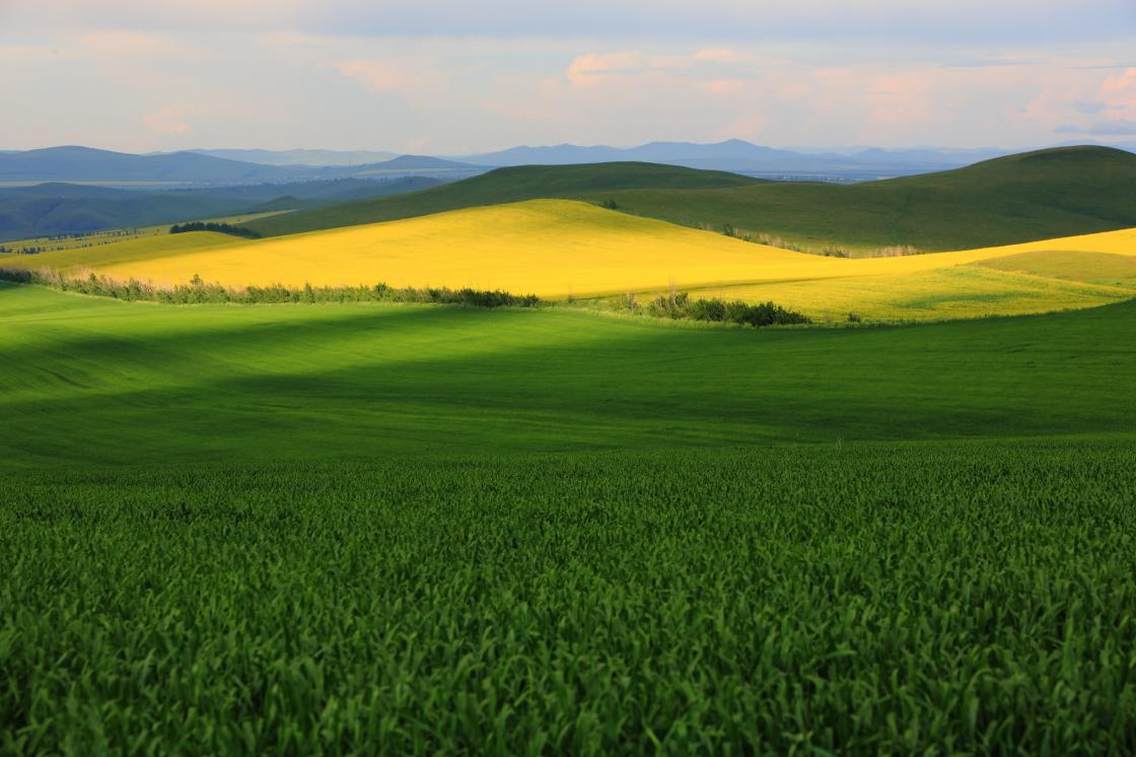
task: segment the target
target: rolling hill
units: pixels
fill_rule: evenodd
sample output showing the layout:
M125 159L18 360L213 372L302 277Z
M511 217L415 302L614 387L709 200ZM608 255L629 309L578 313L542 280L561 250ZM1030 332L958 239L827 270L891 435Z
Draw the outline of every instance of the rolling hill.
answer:
M646 188L693 189L748 186L760 181L734 174L644 163L605 163L590 165L551 166L525 166L499 169L467 180L385 201L364 201L333 206L314 211L292 213L282 216L274 223L249 224L250 228L266 236L271 236L413 217L470 207L493 205L540 198L567 198L597 193Z
M1136 154L1104 147L1072 147L1010 156L947 172L851 185L763 182L734 175L641 164L612 164L504 169L438 189L385 200L356 203L264 219L249 225L263 234L272 235L416 216L465 207L537 198L576 198L596 202L613 202L623 211L691 226L723 229L728 225L744 232L782 237L787 243L818 251L833 246L858 254L900 244L935 251L1014 243L1136 226Z
M1042 312L1104 304L1136 296L1129 267L1136 262L1136 229L934 255L849 259L804 254L611 211L580 201L535 200L518 203L465 209L416 218L251 241L217 234L198 233L118 242L96 248L11 257L1 262L6 267L47 268L74 272L93 270L119 280L134 278L165 286L182 284L197 276L232 287L279 284L291 287L372 285L382 281L390 286L498 289L555 300L637 295L642 299L673 289L752 302L773 300L822 321L847 321L850 312L872 321L908 321ZM1104 259L1112 265L1108 276L1096 270Z
M1076 146L998 158L953 171L852 185L780 183L694 193L666 190L608 193L624 211L683 223L721 228L727 224L741 230L778 236L803 247L818 251L831 245L861 252L887 246L910 245L922 250L937 251L1020 242L1136 226L1136 154L1109 148Z

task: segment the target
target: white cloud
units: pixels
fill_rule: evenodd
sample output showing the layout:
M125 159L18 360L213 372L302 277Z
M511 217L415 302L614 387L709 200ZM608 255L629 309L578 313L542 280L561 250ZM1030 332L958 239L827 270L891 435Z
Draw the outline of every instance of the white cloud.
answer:
M538 9L521 0L488 0L479 4L441 0L273 0L99 0L0 0L0 88L22 107L19 122L8 125L0 148L80 141L127 149L238 145L334 147L466 152L524 143L568 141L628 144L657 138L707 140L737 136L777 144L918 144L1026 146L1056 141L1061 126L1085 127L1136 120L1136 68L1118 67L1130 59L1136 7L1130 0L956 0L797 0L793 4L768 0L581 0L543 3Z
M1102 84L1100 90L1100 99L1104 112L1118 118L1125 118L1136 117L1136 67L1131 67L1106 79Z
M371 92L387 92L404 90L413 85L413 75L408 73L403 67L386 61L378 60L351 60L334 63L334 68L343 75L363 83Z
M187 119L193 109L178 105L167 105L155 111L145 114L142 119L146 129L158 135L164 136L175 135L179 136L188 134L193 130Z

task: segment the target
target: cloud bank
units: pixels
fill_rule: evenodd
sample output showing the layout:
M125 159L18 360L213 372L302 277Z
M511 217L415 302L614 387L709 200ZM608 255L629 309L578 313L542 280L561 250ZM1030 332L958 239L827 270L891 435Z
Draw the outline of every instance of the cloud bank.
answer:
M657 139L713 140L734 137L781 145L850 145L1033 146L1078 136L1125 136L1136 119L1136 66L1129 66L1136 13L1132 0L1004 0L999 1L799 0L793 2L715 0L546 3L494 0L476 4L432 0L226 1L56 0L52 3L0 0L0 88L21 106L21 118L6 125L1 149L76 142L133 150L228 146L367 148L462 153L525 143L582 142L628 144Z

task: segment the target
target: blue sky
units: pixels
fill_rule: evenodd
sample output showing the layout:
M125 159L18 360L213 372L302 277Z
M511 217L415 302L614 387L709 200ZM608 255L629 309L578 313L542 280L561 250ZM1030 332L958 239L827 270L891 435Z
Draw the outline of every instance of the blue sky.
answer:
M0 88L20 116L4 120L0 149L78 143L134 151L204 147L326 147L458 154L522 144L581 143L633 144L657 139L711 141L735 137L777 146L912 145L1028 147L1070 141L1136 142L1136 0L797 0L785 2L719 0L544 3L492 0L478 3L338 0L163 0L0 0Z

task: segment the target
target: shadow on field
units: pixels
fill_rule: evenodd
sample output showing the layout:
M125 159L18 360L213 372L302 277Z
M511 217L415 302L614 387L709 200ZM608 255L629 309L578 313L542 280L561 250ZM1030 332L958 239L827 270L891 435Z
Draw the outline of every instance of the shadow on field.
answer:
M186 309L140 307L138 317L82 326L87 333L48 328L42 340L7 351L0 369L12 431L4 453L10 462L35 459L141 462L174 458L261 460L363 457L424 450L563 449L630 446L657 447L854 439L895 439L1123 432L1136 426L1136 409L1120 376L1136 375L1136 353L1125 339L1136 319L1136 306L1130 303L1068 314L887 329L762 331L735 329L674 329L647 322L554 311L496 311L427 307L338 309L334 306Z

